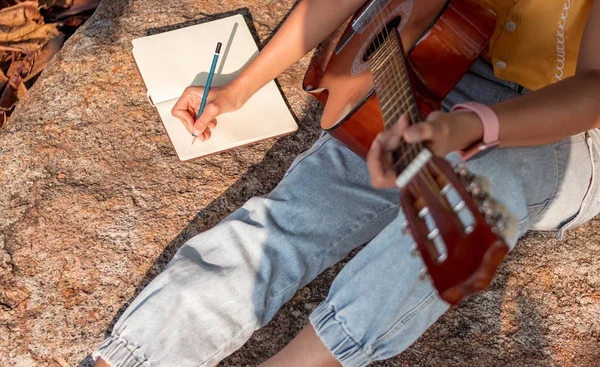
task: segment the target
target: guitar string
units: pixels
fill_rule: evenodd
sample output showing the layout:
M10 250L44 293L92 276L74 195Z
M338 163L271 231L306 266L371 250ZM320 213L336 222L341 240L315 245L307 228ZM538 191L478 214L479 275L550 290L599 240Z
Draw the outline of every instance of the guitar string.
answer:
M388 67L384 69L388 71L393 75L396 74L399 78L402 74L396 71L394 67L395 66L394 58L393 49L391 44L386 22L387 14L386 16L378 2L377 4L378 15L380 19L380 23L383 28L381 33L385 33L385 44L384 44L381 52L385 52L387 47L390 60L390 63L387 64L392 66L391 72ZM404 161L404 168L406 168L410 162L414 160L417 154L416 151L422 150L422 145L420 144L409 145L407 149L405 141L404 144L404 148L400 158L394 162L394 168L399 160ZM391 111L393 115L386 120L384 116L384 125L386 129L391 127L399 118L403 111L400 109L400 114L392 112L398 110L398 109L394 102L391 107L395 108L387 110L382 109L382 115L387 115L387 112ZM428 174L427 175L423 174L423 169L420 169L417 173L423 180L424 183L432 189L431 185L429 181L435 182L432 177ZM413 187L414 192L422 195L421 190L414 180L410 180L409 184ZM413 121L416 123L415 113L410 106L408 115L409 120L409 124ZM404 92L400 97L410 104L408 106L415 105L410 102L410 98L408 95L404 96ZM394 87L394 78L392 78L392 87ZM383 77L383 73L378 77ZM396 85L397 89L401 87ZM405 104L402 102L401 107ZM401 53L400 57L404 57ZM411 91L411 89L407 89L407 91ZM393 123L388 123L393 120ZM431 191L436 192L436 190L432 190ZM441 198L438 199L443 202ZM408 157L408 163L406 162ZM397 78L396 80L395 79L397 85Z
M409 106L407 110L411 116L412 122L415 123L421 119L419 110L417 107L415 97L412 90L408 76L408 68L406 56L404 54L400 37L397 32L392 32L393 36L391 39L397 43L397 47L395 49L400 53L397 58L402 64L404 73L401 73L401 84L398 88L404 88L404 83L408 82L410 88L406 88L400 97L401 99L407 97L405 101L400 104L399 108L403 108L405 103L409 102ZM433 169L440 176L445 176L434 162L430 162ZM391 107L398 107L395 99L393 99L393 103ZM439 189L437 181L431 178L436 187ZM420 141L417 145L421 149L423 149L423 145ZM413 148L416 144L411 144L409 148ZM426 174L430 175L430 171L426 170ZM446 204L446 199L441 201ZM385 27L386 33L387 31L387 27ZM389 34L387 39L390 39ZM391 11L387 10L390 14Z
M396 78L396 83L401 85L397 88L403 88L408 79L408 74L405 56L403 54L401 41L397 32L392 32L393 36L390 38L385 20L388 16L384 14L384 11L378 3L378 14L385 33L385 43L390 43L390 39L396 42L396 50L400 51L396 56L396 60L400 61L403 65L399 65L392 61L392 73L396 72L397 78L399 76L400 84ZM420 120L415 98L409 83L409 87L405 90L400 97L405 99L401 106L408 102L409 106L407 110L411 121L415 123ZM437 182L431 175L428 169L425 167L417 172L423 176L425 182L431 188L436 198L443 206L447 207L448 203L444 200L439 192L440 188ZM407 151L403 152L400 159L406 162L405 157L407 153L414 160L416 157L415 149L412 147L416 144L412 144ZM438 175L442 175L437 166L434 162L428 162L438 173ZM423 150L423 145L420 141L417 145L420 150ZM404 68L404 73L400 70L400 66ZM394 93L391 97L396 97ZM395 107L393 103L391 107ZM396 65L396 70L393 69ZM383 124L386 124L385 119Z
M441 193L441 189L438 181L433 178L431 171L434 171L438 177L446 177L434 161L430 161L428 165L431 170L426 167L422 170L426 173L436 190L433 190L436 197L441 205L448 210L450 210L450 205ZM404 78L408 78L408 70L407 59L404 55L401 42L399 38L393 38L394 42L398 42L398 50L402 53L399 57L400 62L402 62L406 71L403 75ZM411 110L414 114L418 115L412 118L422 119L418 107L417 109L416 100L414 94L412 94L412 89L408 89L407 92L409 93L412 103L411 107L415 107ZM422 143L418 145L422 147Z
M416 104L412 95L412 90L410 86L410 82L406 79L406 66L402 65L404 72L399 76L400 82L398 88L401 94L397 98L392 98L392 104L390 108L400 109L402 112L406 112L409 117L411 124L415 124L419 121L418 114L418 109L416 108ZM416 144L410 144L408 153L411 157L419 153L423 148L422 142L420 142ZM396 60L403 58L401 54L396 56ZM404 84L408 84L409 88L402 89ZM391 45L393 41L389 41ZM395 35L391 36L395 38ZM395 97L395 95L391 96Z
M406 86L410 88L410 84L408 81L404 80L398 87L397 91L391 96L396 98L391 98L388 104L391 102L390 110L392 108L403 110L405 110L411 115L418 112L413 110L416 108L416 104L412 103L411 99L409 98L408 93L411 89L406 89ZM397 166L401 163L404 163L401 161L407 154L411 154L412 152L417 153L420 148L417 144L407 144L407 149L394 165ZM384 115L388 115L389 112L396 113L393 111L388 110L384 111ZM398 92L401 95L397 96Z
M423 170L429 177L435 189L434 193L441 205L447 209L451 209L448 207L450 206L446 199L442 195L440 186L436 180L432 176L430 170L426 167L424 167ZM408 78L408 70L406 70L409 66L407 64L407 60L403 52L401 41L398 36L398 38L393 38L394 42L398 42L398 50L402 53L399 57L399 59L403 64L406 71L403 75L404 78ZM412 104L414 114L419 114L415 117L420 120L421 120L419 109L417 108L416 101L414 94L412 94L412 89L408 89L407 92L410 96ZM432 171L437 173L438 177L445 177L435 162L431 161L428 164ZM422 143L418 145L422 147Z
M395 101L396 91L392 95L386 94L388 101L381 105L385 106L392 102L392 107L397 107L388 109L385 107L380 107L384 115L388 111L392 111L391 119L385 122L386 126L392 120L397 121L403 112L408 112L409 123L415 122L415 115L410 108L406 111L402 111L402 107L405 103L412 106L409 93L411 89L406 89L402 92L401 86L404 82L398 83L402 78L402 73L397 62L397 56L394 52L386 21L388 15L377 1L378 15L382 28L382 32L384 36L384 43L381 53L387 53L390 61L387 65L392 66L387 68L393 76L391 85L397 84L394 86L403 93L399 97L400 103L400 110ZM400 159L396 158L392 165L396 166L398 161L401 160L405 167L409 164L405 160L407 154L410 161L414 160L419 153L415 152L423 148L417 143L415 147L410 146L403 149ZM389 128L392 126L387 126Z
M378 15L382 29L380 34L383 36L384 40L379 52L375 56L384 55L385 57L381 62L380 69L383 69L383 72L379 72L381 79L386 80L382 77L387 70L392 76L392 83L385 83L391 85L392 89L395 87L399 89L397 85L394 85L394 78L401 75L397 72L394 67L395 66L393 50L391 46L389 33L387 29L386 18L387 17L384 11L378 1L377 5ZM401 160L405 168L416 156L415 147L406 147L406 143L404 144L401 143L400 149L401 153ZM384 123L387 129L391 128L391 120L397 121L399 117L398 110L397 108L393 109L384 107L380 107L382 114L384 117ZM382 92L382 105L385 106L392 102L392 108L396 104L393 99L395 92L391 97L388 93L384 94ZM397 166L398 159L394 157L393 167ZM391 112L391 116L388 117L388 112ZM385 63L388 59L390 62ZM400 114L404 111L400 110ZM388 103L385 103L386 98Z
M384 39L382 43L381 52L376 55L385 55L385 57L380 68L386 71L390 71L389 65L392 67L391 74L393 75L400 76L400 73L395 70L394 66L395 66L393 50L391 46L389 34L387 27L386 20L387 16L384 10L377 1L378 15L382 29L381 34ZM384 123L387 128L391 128L390 120L397 121L400 116L398 116L397 109L388 109L384 106L392 102L392 106L394 106L394 95L390 96L387 92L384 96L388 99L387 103L382 103L381 111L384 116ZM408 154L410 160L414 159L416 156L415 148L406 146L406 144L401 143L402 153L401 157L405 167L409 164L408 163L405 157ZM394 84L394 76L392 79L391 88L396 88L397 91L401 88ZM385 118L388 112L392 112L392 116ZM387 65L384 62L389 59ZM384 69L383 65L384 65L389 66Z

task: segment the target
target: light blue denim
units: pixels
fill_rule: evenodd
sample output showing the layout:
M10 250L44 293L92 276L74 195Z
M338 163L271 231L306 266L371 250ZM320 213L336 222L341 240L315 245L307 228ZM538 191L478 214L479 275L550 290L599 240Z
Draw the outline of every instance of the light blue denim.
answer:
M370 241L342 270L332 284L328 297L310 314L310 321L323 342L344 366L361 366L397 355L409 346L448 309L448 304L441 300L429 281L420 279L421 259L409 255L412 238L401 233L402 214L398 209L399 190L377 190L372 188L365 163L329 135L323 135L311 148L296 159L279 185L269 195L253 198L214 228L194 237L181 247L164 271L145 288L126 310L109 336L94 352L114 367L131 366L212 366L242 346L255 330L267 324L286 301L321 272L347 256L350 251ZM529 229L556 230L560 233L593 217L599 210L596 180L600 138L597 130L541 147L492 150L468 163L470 170L490 178L493 196L504 203L519 220L519 237ZM490 103L517 96L519 87L494 78L488 65L479 61L445 101L446 108L459 101L472 100ZM509 239L511 247L518 241L516 236ZM457 162L458 157L452 153L448 158Z

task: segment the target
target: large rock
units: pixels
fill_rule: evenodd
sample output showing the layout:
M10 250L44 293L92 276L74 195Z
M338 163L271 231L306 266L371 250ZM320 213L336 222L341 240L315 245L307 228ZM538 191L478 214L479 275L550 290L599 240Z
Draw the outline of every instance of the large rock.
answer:
M145 90L131 56L132 38L196 23L224 12L243 13L263 45L293 5L294 1L249 2L245 1L153 0L136 1L116 0L103 3L91 20L72 37L15 111L8 126L0 133L0 332L0 366L43 366L92 365L88 354L103 338L130 300L158 273L185 239L214 225L253 195L264 194L274 187L296 154L307 148L317 136L319 109L299 88L308 57L278 78L282 89L302 128L297 134L187 163L178 162L153 109L145 100ZM491 289L449 312L406 353L379 366L496 365L529 366L600 366L600 262L596 220L570 233L566 241L556 242L550 234L535 233L522 240L516 252L509 257ZM286 344L307 322L307 315L324 297L338 267L328 271L296 295L269 326L256 333L248 345L222 364L231 366L255 366Z

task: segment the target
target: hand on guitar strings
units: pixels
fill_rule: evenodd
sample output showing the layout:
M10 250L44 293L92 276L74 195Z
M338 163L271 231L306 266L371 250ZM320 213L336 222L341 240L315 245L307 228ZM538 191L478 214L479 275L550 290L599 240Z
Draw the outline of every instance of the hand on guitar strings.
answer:
M375 188L394 188L397 175L392 163L392 152L398 148L403 140L410 144L422 143L435 154L442 157L455 150L464 149L480 141L483 136L483 128L479 117L472 112L461 112L446 113L439 111L433 111L425 121L411 125L407 115L403 114L398 121L389 129L379 134L373 142L366 158L372 184Z

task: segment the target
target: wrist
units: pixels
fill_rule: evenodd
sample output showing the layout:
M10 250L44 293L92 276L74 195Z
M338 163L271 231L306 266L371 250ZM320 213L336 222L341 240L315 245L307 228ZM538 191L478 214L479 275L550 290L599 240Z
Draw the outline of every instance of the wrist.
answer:
M478 118L482 131L481 138L469 147L458 150L459 155L466 161L478 153L496 146L499 144L499 119L495 112L488 106L475 102L468 102L455 105L451 110L452 113L456 113L461 111L475 114Z
M228 89L233 95L238 104L237 108L239 108L249 100L250 98L256 91L252 89L252 84L250 78L242 75L240 75L228 84Z
M461 111L449 114L451 118L450 126L454 133L455 139L453 146L451 147L451 151L458 150L463 150L470 147L479 142L482 141L484 132L482 123L478 115L470 111Z

